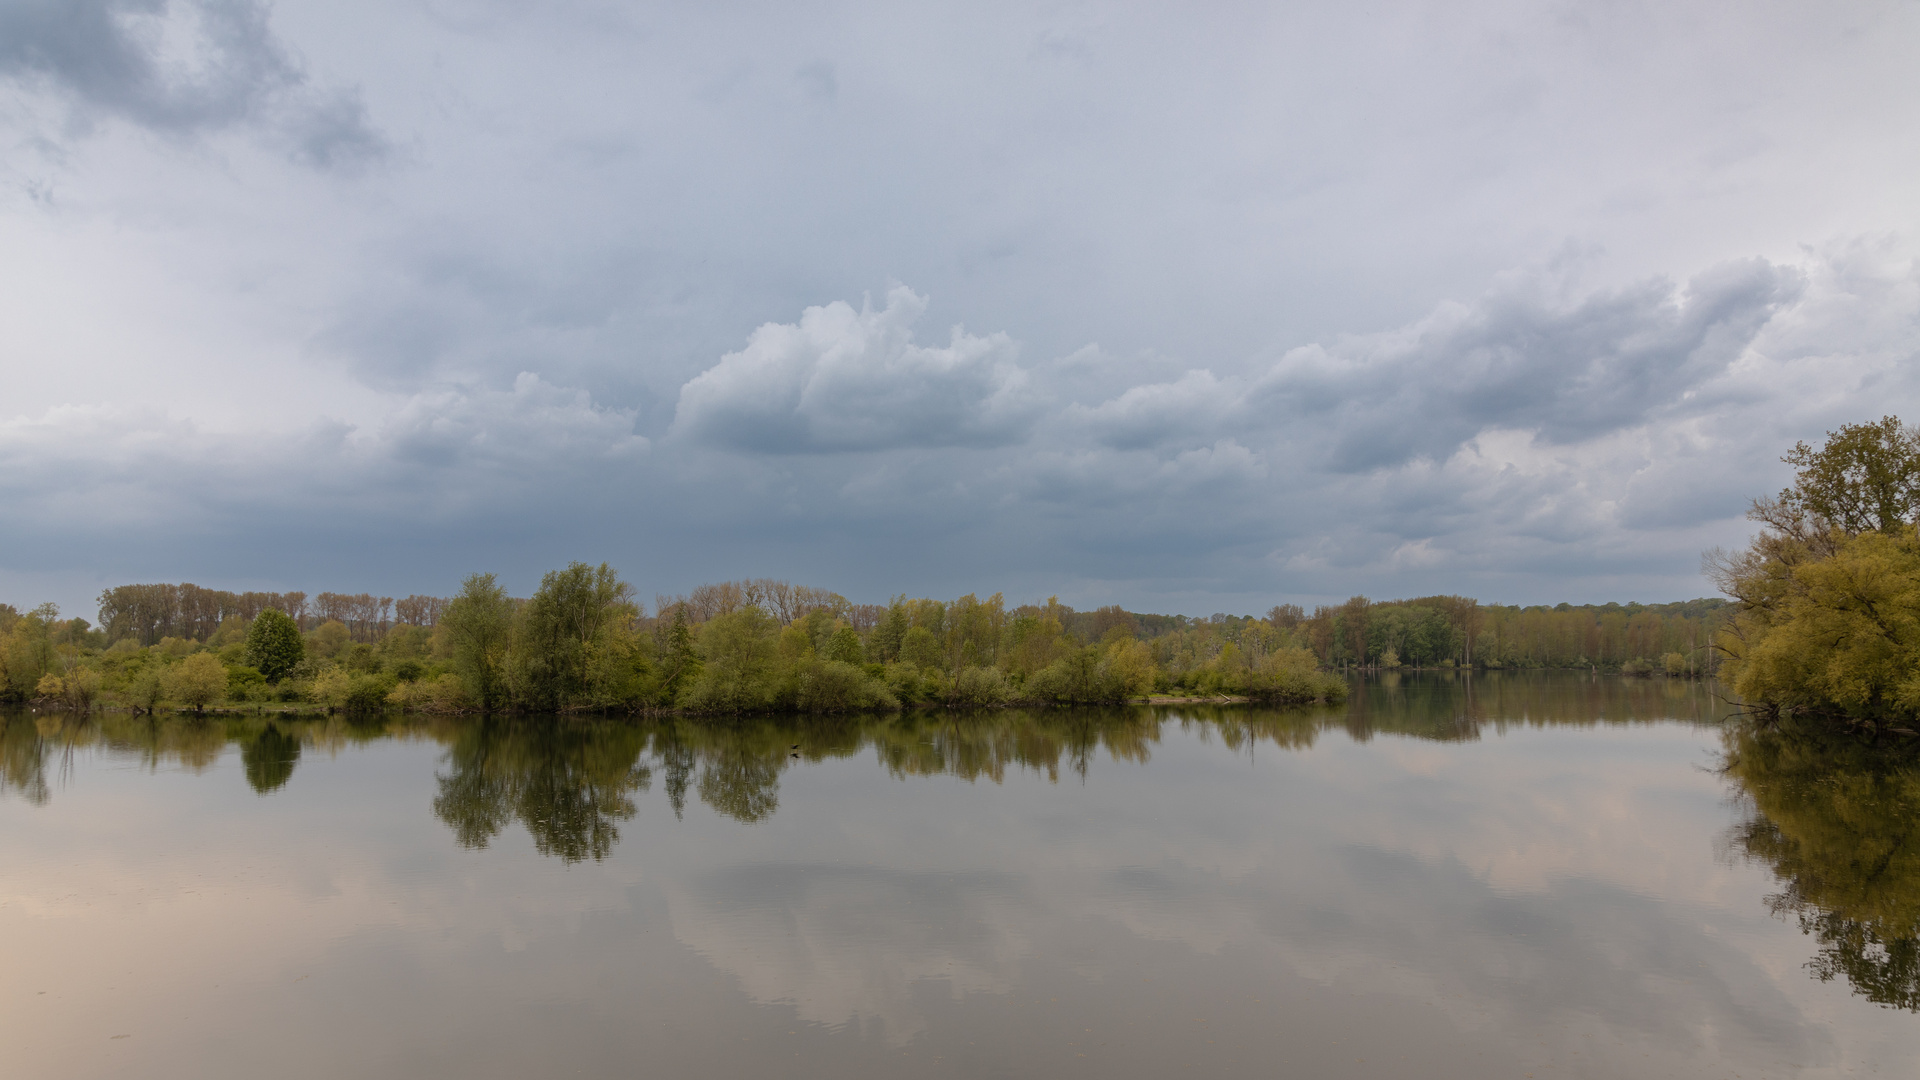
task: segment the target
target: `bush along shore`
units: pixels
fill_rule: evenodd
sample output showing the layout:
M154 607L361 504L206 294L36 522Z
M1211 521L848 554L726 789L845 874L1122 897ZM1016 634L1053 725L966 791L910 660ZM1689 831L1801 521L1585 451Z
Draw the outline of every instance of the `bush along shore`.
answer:
M919 707L1244 700L1278 705L1340 701L1349 671L1401 668L1556 668L1681 677L1711 675L1717 657L1706 646L1731 606L1718 599L1658 605L1497 606L1454 595L1380 602L1361 597L1311 610L1280 604L1261 617L1218 614L1204 618L1127 612L1116 606L1081 612L1055 601L1008 607L1001 596L859 604L827 590L759 578L702 586L685 595L656 597L650 612L610 567L575 564L547 575L531 598L511 598L491 575L472 575L455 597L233 592L188 585L120 585L101 594L98 626L45 605L24 614L0 604L0 701L82 709L403 710L438 713L668 710L704 714L849 711Z

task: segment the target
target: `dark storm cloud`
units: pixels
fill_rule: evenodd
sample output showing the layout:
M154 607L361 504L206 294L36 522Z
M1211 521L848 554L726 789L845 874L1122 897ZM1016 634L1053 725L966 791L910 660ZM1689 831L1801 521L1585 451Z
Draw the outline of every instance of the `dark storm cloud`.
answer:
M319 167L353 166L385 155L387 143L372 127L357 93L341 90L321 91L309 86L305 72L273 34L266 5L248 0L0 0L0 74L24 86L51 89L71 103L82 121L109 115L157 132L184 136L249 124L272 128L287 141L296 157Z

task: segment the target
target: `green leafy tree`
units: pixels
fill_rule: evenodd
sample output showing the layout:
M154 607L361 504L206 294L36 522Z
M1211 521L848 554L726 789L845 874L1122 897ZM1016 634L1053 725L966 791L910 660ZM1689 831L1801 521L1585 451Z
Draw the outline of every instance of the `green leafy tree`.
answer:
M277 609L267 608L256 616L246 635L245 652L247 662L264 676L269 683L277 683L305 658L305 645L297 625L291 617Z
M228 679L226 668L214 654L202 652L191 655L173 666L167 673L167 696L191 708L197 713L220 699L226 690Z
M1785 460L1799 466L1796 485L1774 500L1757 500L1750 516L1767 527L1742 554L1708 553L1707 570L1737 603L1737 612L1715 642L1725 657L1722 673L1738 694L1764 711L1819 714L1850 726L1911 732L1920 711L1920 588L1920 537L1912 524L1920 464L1914 435L1890 415L1878 423L1842 426L1818 452L1801 443Z
M778 624L758 607L750 606L716 617L702 625L699 643L705 659L700 675L683 692L680 703L695 710L734 713L766 709L772 704L777 690L776 675Z
M633 589L608 565L591 566L576 561L565 569L544 575L540 587L521 612L513 647L513 673L523 700L535 708L558 709L593 703L606 687L599 685L615 677L609 659L630 657L632 644L625 631L638 612L632 601Z
M698 678L702 669L702 662L695 646L693 634L687 619L685 604L675 606L674 618L667 636L667 646L664 664L664 685L669 702Z
M1913 524L1920 515L1920 432L1903 425L1896 416L1887 416L1876 422L1841 426L1818 451L1802 441L1781 460L1797 468L1794 486L1781 492L1776 505L1786 511L1822 521L1852 536L1869 531L1891 531L1904 524Z
M505 704L505 661L513 630L515 607L493 574L474 573L466 579L459 594L453 598L442 618L451 652L452 665L469 697L487 711Z

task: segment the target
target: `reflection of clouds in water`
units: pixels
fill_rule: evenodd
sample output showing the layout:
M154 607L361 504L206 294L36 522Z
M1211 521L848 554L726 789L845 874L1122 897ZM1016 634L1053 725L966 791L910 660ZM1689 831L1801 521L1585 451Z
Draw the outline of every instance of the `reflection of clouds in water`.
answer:
M1716 736L1682 727L1522 730L1470 744L1436 744L1382 731L1364 745L1330 731L1306 749L1227 753L1220 730L1165 724L1147 767L1094 752L1086 778L1006 769L999 783L900 772L861 753L782 770L778 811L750 825L699 802L679 821L660 792L632 791L636 808L604 863L542 857L525 831L508 827L486 851L465 849L423 802L451 761L430 741L304 757L290 783L261 800L232 752L205 775L133 773L102 756L46 809L0 803L0 814L34 814L35 828L0 831L0 923L26 976L61 971L64 987L110 986L136 966L157 1017L182 993L204 1003L171 1043L183 1062L238 1023L338 1065L350 1051L326 1043L342 1015L406 1042L419 1002L446 1003L431 1037L483 1071L564 1072L642 1053L664 1073L778 1071L809 1032L838 1048L804 1058L806 1075L899 1075L902 1055L989 1045L1015 1072L1061 1074L1049 1056L1084 1027L1112 1026L1108 1075L1163 1075L1218 1049L1316 1076L1338 1071L1337 1039L1434 1062L1430 1076L1492 1076L1508 1063L1563 1066L1562 1076L1686 1076L1792 1063L1810 1075L1913 1062L1911 1017L1872 1010L1807 975L1808 942L1764 910L1765 872L1712 857L1731 816L1722 779L1692 766L1710 761ZM570 754L630 777L632 731L561 754L493 752L545 775ZM46 1030L78 1039L108 1000L92 1000ZM328 1013L299 996L326 985L341 995Z
M1027 878L996 874L905 874L881 869L794 865L753 866L712 874L670 899L674 934L732 977L759 1004L790 1003L803 1021L868 1030L876 1017L893 1046L938 1025L947 1008L933 1007L916 982L941 982L938 1002L977 992L1014 996L1067 970L1090 987L1132 979L1147 942L1179 945L1219 966L1253 958L1280 979L1435 1006L1456 1029L1540 1045L1550 1055L1613 1053L1624 1045L1668 1067L1713 1060L1835 1064L1834 1037L1791 999L1771 972L1738 944L1702 931L1701 913L1589 879L1565 879L1538 893L1508 895L1456 861L1433 862L1373 849L1347 847L1277 872L1230 878L1173 861L1090 873L1040 870Z
M829 1025L881 1019L885 1037L898 1045L927 1025L908 989L919 980L943 980L953 993L1007 992L1031 948L1035 906L1019 876L994 872L918 873L877 868L758 863L710 871L667 886L674 935L740 981L744 990L758 1003L792 1002L802 1020Z
M1681 1070L1709 1059L1837 1064L1835 1039L1807 1009L1804 977L1743 931L1765 912L1738 910L1729 935L1722 899L1751 898L1751 882L1711 858L1711 831L1725 809L1717 779L1689 765L1704 749L1698 731L1642 729L1574 732L1515 731L1495 742L1438 748L1383 737L1364 747L1331 737L1307 753L1264 756L1258 769L1189 740L1170 740L1150 776L1128 764L1099 769L1076 793L1018 778L998 789L984 819L930 861L924 843L956 809L931 791L894 802L884 827L860 832L866 868L836 867L835 807L798 796L787 808L784 862L673 873L673 930L762 1003L792 1002L804 1019L834 1026L880 1016L894 1040L941 1023L915 981L945 980L949 992L1010 993L1061 965L1092 985L1116 976L1151 943L1176 945L1212 966L1258 957L1278 978L1433 1005L1459 1030L1591 1055L1596 1038ZM1069 932L1095 945L1062 954L1057 945ZM946 872L888 869L919 866L993 867Z

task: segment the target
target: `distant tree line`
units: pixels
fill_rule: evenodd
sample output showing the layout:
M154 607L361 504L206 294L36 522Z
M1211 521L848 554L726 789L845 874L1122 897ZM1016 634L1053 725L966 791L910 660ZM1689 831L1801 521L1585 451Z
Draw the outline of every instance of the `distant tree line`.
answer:
M1112 605L1081 612L1056 600L1009 606L1000 594L943 600L897 596L886 604L857 604L830 590L763 578L705 584L684 594L656 596L650 613L612 567L575 564L547 575L531 598L510 598L491 575L473 575L455 597L233 592L186 584L125 585L101 593L98 629L46 606L24 615L0 605L0 698L59 700L79 709L99 700L137 709L268 701L365 711L391 706L431 711L676 709L712 713L888 709L903 706L1122 701L1153 695L1244 697L1275 702L1340 699L1343 669L1577 667L1640 674L1711 674L1715 654L1706 646L1731 606L1717 599L1663 605L1512 607L1448 595L1319 606L1279 605L1262 617L1219 613L1204 618L1131 612Z
M317 593L310 598L306 592L233 592L184 583L125 585L104 590L99 599L99 624L109 645L129 637L148 647L170 636L204 643L232 619L248 625L263 611L271 609L289 615L303 631L332 620L343 624L354 641L375 641L395 625L432 627L447 602L439 597L413 595L401 600L369 594Z

